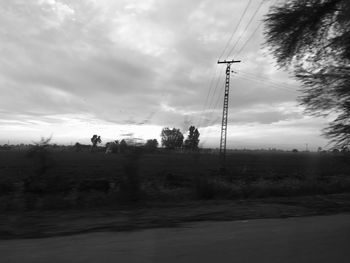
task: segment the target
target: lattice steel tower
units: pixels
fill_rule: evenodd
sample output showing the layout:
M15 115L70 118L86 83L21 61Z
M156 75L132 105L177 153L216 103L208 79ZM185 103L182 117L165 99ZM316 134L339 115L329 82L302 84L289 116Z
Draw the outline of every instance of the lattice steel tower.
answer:
M220 61L220 60L216 63L221 64L227 64L226 71L225 91L224 94L223 112L222 119L221 131L220 148L220 167L223 173L224 171L225 173L226 159L226 146L227 128L228 112L229 92L230 77L231 69L231 64L234 63L238 63L242 61L228 60L227 62L226 60Z

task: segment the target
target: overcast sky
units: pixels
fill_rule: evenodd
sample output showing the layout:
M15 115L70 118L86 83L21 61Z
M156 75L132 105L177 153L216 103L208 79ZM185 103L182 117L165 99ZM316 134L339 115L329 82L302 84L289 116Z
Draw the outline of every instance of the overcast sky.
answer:
M237 59L243 62L232 65L232 71L229 110L228 147L233 148L264 148L272 147L286 149L312 147L324 146L327 142L320 134L326 120L305 116L297 103L299 85L287 73L277 68L263 43L263 25L258 26L274 0L268 1L252 0L239 27L235 30L248 1L236 0L13 0L0 2L0 143L26 143L39 140L41 136L48 137L52 135L52 143L88 143L93 134L101 135L103 142L130 137L147 139L158 138L163 127L178 127L185 133L190 125L199 126L201 144L205 147L219 147L225 65L218 65L217 61L223 51L222 59Z

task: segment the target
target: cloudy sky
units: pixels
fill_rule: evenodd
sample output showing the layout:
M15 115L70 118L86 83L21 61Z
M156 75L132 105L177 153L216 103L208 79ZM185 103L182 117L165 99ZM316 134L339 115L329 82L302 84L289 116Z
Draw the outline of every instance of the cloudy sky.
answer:
M93 134L101 135L103 141L132 137L145 139L158 138L163 127L176 127L185 132L191 124L199 127L202 147L219 147L225 66L216 64L218 59L237 59L243 62L232 65L232 71L229 110L228 148L304 148L307 142L310 148L326 145L326 140L320 136L325 120L303 115L303 110L297 104L298 84L285 72L277 68L263 43L263 25L261 21L275 0L254 0L247 6L248 1L236 0L13 0L0 2L0 122L0 143L27 143L51 136L54 143L88 143ZM239 25L240 18L246 8L246 13Z

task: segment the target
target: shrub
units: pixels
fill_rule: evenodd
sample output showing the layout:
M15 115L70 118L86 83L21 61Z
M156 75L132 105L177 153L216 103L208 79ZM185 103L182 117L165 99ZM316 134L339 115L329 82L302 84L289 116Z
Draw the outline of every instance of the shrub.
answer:
M158 145L158 141L155 139L150 139L146 141L145 146L144 146L146 151L152 153L154 153L157 149Z

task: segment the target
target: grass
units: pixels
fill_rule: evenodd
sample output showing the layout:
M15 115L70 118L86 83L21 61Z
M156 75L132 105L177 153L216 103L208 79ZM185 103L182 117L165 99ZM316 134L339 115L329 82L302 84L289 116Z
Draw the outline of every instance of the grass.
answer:
M67 150L62 152L56 151L50 152L50 165L43 171L39 160L27 157L26 152L16 151L0 151L0 211L10 210L14 211L29 210L71 209L113 207L149 202L186 202L190 200L260 198L275 196L296 196L350 192L350 167L349 156L328 154L324 155L312 153L264 152L235 152L227 156L227 176L223 177L217 173L218 156L211 154L182 154L173 152L148 154L137 152L126 154L115 154L107 155L103 153L77 152Z
M48 237L102 231L130 231L140 229L159 227L174 227L191 222L206 221L220 221L241 220L263 218L282 218L300 216L325 215L350 212L350 193L320 196L284 197L274 197L254 199L234 200L203 200L166 203L160 201L150 204L140 204L136 206L124 206L117 209L99 209L59 210L31 211L0 213L0 239L33 238Z

